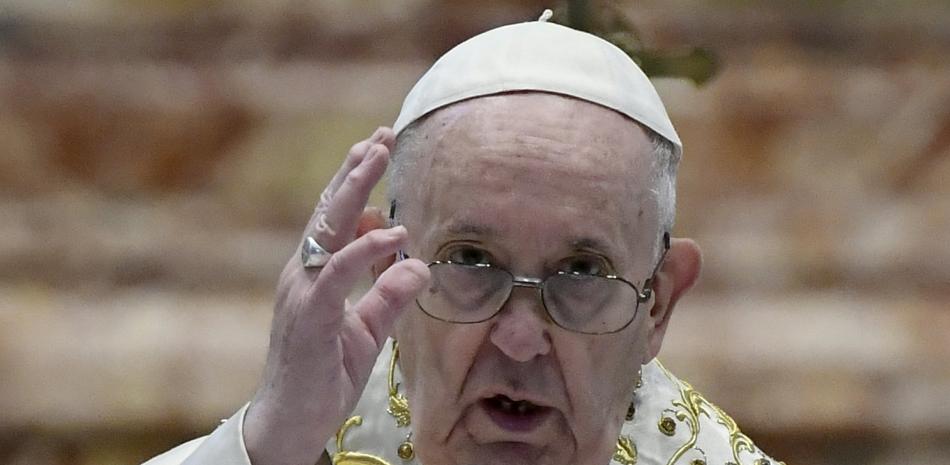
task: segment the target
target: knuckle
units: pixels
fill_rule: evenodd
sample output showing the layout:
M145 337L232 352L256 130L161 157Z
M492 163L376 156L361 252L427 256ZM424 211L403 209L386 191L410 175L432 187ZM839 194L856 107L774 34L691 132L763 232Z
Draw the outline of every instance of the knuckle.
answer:
M331 276L336 274L345 273L349 269L345 254L337 253L332 255L327 263L323 268L323 274L329 275Z
M397 308L403 305L404 296L396 287L389 283L383 282L378 282L376 288L376 295L382 305L391 308Z
M325 211L328 207L333 197L333 193L329 186L321 192L315 211L320 212Z
M334 242L337 236L336 231L331 225L324 215L321 216L314 225L314 230L320 238L316 238L318 243L325 247L328 245L322 245ZM321 239L326 241L328 242L321 242Z
M356 169L350 172L346 176L346 182L351 184L355 184L359 185L364 183L367 176L364 170Z

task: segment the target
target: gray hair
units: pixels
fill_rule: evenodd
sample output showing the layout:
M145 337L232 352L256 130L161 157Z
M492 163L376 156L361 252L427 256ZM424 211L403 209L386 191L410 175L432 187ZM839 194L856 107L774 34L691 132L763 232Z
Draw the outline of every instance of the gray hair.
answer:
M650 129L641 125L648 136L653 148L653 161L650 191L657 201L658 224L657 239L654 249L654 260L659 260L663 252L663 244L662 237L664 233L671 233L675 219L676 195L676 180L678 167L681 155L672 142ZM429 114L409 124L397 137L388 172L387 189L387 199L390 204L404 195L405 184L409 174L415 169L415 165L422 150L426 138L421 129Z

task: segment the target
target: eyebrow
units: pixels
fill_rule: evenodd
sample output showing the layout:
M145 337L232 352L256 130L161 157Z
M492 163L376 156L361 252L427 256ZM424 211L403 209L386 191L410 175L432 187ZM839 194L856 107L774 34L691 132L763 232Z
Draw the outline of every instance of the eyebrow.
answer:
M487 225L465 222L453 222L446 228L446 232L453 235L473 235L492 236L496 235L495 229Z
M474 223L465 221L451 223L445 230L448 235L469 235L493 237L497 235L496 229L491 226L479 223ZM570 248L575 250L586 249L597 251L607 254L615 250L610 244L600 239L589 236L575 236L568 238L565 242Z
M573 249L590 249L606 253L613 251L613 247L601 240L593 237L581 236L583 237L576 237L572 238L568 241Z

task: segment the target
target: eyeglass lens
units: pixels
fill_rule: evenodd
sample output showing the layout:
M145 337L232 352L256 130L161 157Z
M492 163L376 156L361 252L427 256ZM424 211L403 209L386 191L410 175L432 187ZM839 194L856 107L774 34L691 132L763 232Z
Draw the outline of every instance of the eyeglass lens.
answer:
M638 302L636 289L625 281L598 276L564 273L552 275L544 281L541 291L542 302L550 318L558 325L568 330L594 334L614 332L623 328L635 318ZM434 263L429 266L432 279L429 287L420 294L416 302L424 312L437 319L457 323L475 323L490 319L504 306L513 289L513 276L504 269L488 266L475 266L450 263Z

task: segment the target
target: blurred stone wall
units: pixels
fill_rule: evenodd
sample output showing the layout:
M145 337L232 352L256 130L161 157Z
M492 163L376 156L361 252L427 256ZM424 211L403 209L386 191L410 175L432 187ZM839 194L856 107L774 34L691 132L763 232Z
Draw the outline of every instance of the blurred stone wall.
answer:
M403 95L434 57L463 38L497 24L536 18L544 2L508 0L486 8L482 2L376 1L282 1L64 2L19 0L0 5L0 464L135 464L185 439L206 433L250 398L265 354L272 288L320 191L351 143L394 119ZM620 4L648 43L670 51L697 44L717 51L723 70L701 89L681 80L660 79L657 84L687 147L680 177L677 235L697 238L706 252L702 283L678 308L661 360L733 415L760 446L791 465L844 463L936 465L945 463L950 447L950 64L950 8L942 2L763 2L750 7L741 2L676 0Z

